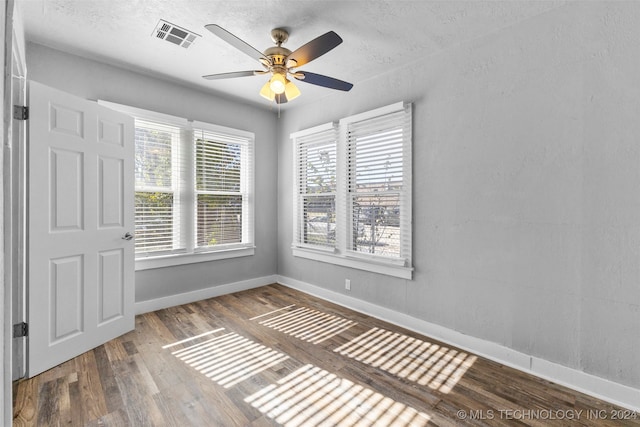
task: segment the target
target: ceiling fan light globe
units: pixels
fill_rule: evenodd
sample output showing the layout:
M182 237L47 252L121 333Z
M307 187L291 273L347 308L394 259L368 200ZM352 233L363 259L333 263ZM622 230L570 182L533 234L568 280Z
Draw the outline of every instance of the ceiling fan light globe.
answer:
M281 82L277 81L273 82L272 82L270 86L272 91L277 94L281 94L284 93L285 89L285 87Z
M281 94L285 92L286 79L285 78L282 74L276 73L275 73L269 82L270 86L270 89L276 94Z
M270 101L274 101L275 97L275 93L271 90L270 86L270 82L269 81L261 88L260 93L260 95L264 98Z
M298 97L301 93L300 91L294 83L288 80L285 86L285 94L288 101L290 101Z

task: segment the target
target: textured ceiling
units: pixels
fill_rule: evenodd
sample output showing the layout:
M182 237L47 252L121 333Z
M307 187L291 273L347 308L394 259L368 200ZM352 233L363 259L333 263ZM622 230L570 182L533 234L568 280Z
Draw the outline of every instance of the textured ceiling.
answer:
M160 77L173 79L215 94L235 97L268 108L272 105L257 94L267 76L208 81L201 75L262 68L257 62L207 31L204 26L211 23L219 25L261 51L273 45L269 35L272 28L285 27L291 34L284 46L292 50L332 29L345 41L333 50L301 68L306 71L328 75L354 84L401 67L406 63L418 61L436 52L479 37L558 7L563 1L338 1L275 0L271 1L165 0L23 0L20 4L27 40L89 58ZM186 49L151 36L160 18L201 35L190 48ZM314 101L330 94L333 90L296 82L303 95L283 108L294 108L298 104Z

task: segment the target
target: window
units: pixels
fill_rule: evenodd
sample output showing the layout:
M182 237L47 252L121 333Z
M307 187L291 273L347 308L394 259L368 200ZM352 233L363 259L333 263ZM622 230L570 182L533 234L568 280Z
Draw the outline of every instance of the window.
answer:
M410 231L408 226L401 227L401 217L409 211L410 187L404 175L410 176L409 150L410 146L410 112L402 110L377 116L342 120L347 137L347 187L350 227L349 249L356 252L382 256L400 260L410 259ZM402 225L409 223L404 219Z
M343 119L337 124L328 124L298 132L293 134L296 182L294 200L294 255L411 279L411 105L399 103Z
M319 248L330 249L335 247L336 237L336 157L338 130L332 123L321 127L311 129L306 132L297 134L296 145L297 153L296 174L297 178L296 211L299 212L296 241L301 244Z
M253 134L207 123L197 122L110 103L100 102L135 117L135 238L136 270L254 254L253 225L254 221L253 190Z
M179 217L179 190L180 174L179 167L180 131L179 127L143 120L135 120L135 232L136 236L135 245L136 255L169 252L185 249L185 241L180 237Z
M196 220L195 246L200 250L210 248L243 246L253 241L252 232L253 215L251 186L252 156L252 147L246 137L218 132L202 128L194 129L195 161L195 196L197 209Z

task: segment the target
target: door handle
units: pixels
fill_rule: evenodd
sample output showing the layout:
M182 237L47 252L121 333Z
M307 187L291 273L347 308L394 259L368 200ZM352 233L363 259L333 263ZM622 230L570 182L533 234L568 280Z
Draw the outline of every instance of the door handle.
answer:
M134 236L129 231L122 236L122 239L129 241L133 239Z

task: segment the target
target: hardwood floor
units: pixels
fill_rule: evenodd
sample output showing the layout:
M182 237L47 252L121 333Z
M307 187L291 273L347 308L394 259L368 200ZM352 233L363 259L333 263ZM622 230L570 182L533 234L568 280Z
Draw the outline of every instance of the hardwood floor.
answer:
M273 285L137 316L135 330L31 379L17 383L14 399L14 426L256 426L461 426L631 425L640 427L640 415L476 356L384 322L279 285Z

